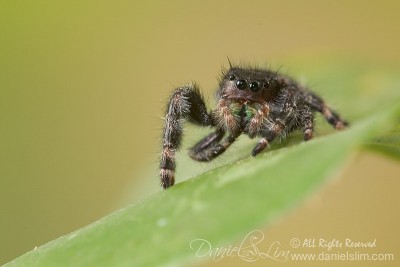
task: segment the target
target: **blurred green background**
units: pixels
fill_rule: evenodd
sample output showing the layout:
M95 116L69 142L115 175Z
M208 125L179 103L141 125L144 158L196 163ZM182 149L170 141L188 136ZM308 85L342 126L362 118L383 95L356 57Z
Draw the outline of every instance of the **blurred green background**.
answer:
M143 198L158 191L157 163L163 111L166 99L173 88L185 82L197 81L211 101L216 84L216 78L222 66L227 66L227 55L233 60L277 67L281 65L290 73L290 62L297 58L313 61L318 65L320 58L338 57L365 60L377 65L397 68L400 57L400 36L399 1L154 1L15 1L0 1L0 265L31 249L92 222L116 209ZM399 188L400 164L390 159L364 152L357 154L357 164L348 166L335 188L324 194L321 206L311 208L306 205L268 231L270 236L293 236L294 223L302 222L304 231L312 229L317 233L341 236L356 230L340 232L340 229L353 226L360 231L371 232L383 238L395 234L384 225L383 221L399 222L398 209L388 211L388 218L375 220L358 228L357 224L383 215L380 207L399 202L396 193L386 195L387 188ZM365 188L380 191L387 197L369 204ZM347 221L343 216L351 214L354 209L360 210L359 215ZM332 218L342 218L341 225L333 224ZM395 243L388 242L382 245L396 247ZM386 179L384 185L380 179L382 175ZM361 191L359 182L365 184Z

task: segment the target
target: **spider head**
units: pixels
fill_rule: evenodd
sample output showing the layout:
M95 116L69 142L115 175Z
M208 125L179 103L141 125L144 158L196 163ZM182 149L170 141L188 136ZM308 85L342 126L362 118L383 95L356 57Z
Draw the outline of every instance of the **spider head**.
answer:
M219 94L220 98L235 99L245 101L259 102L260 103L265 102L267 96L272 82L274 78L274 73L258 69L253 69L236 67L232 67L223 74L220 84Z

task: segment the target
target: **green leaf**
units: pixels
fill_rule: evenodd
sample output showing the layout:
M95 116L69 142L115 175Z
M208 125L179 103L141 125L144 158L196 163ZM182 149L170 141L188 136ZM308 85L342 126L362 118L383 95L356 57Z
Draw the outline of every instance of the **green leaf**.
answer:
M369 149L371 149L382 153L386 155L394 157L398 159L400 159L400 122L399 124L389 131L385 133L378 135L378 137L374 138L369 142L364 145Z
M354 150L379 132L391 126L399 114L399 95L392 81L399 81L386 73L376 72L361 65L350 64L334 64L309 68L316 72L314 79L322 80L329 91L324 91L324 97L340 104L340 111L352 122L352 126L344 131L335 133L323 123L319 131L320 136L308 142L299 142L296 136L283 143L276 145L274 150L254 158L246 157L240 160L250 149L253 144L249 141L230 155L223 159L209 171L204 171L207 165L201 165L202 174L187 181L179 180L174 187L156 194L137 204L118 211L88 226L53 241L16 259L4 266L183 266L189 262L200 260L190 246L191 241L198 239L207 239L214 247L231 242L247 233L272 221L326 182L340 167ZM181 159L178 175L191 167Z

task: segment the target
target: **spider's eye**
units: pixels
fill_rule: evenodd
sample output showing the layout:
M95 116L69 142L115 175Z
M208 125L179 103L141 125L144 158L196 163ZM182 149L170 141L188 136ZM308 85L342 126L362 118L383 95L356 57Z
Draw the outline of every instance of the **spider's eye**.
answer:
M261 89L258 82L251 82L249 85L250 90L255 93L257 92Z
M230 75L229 77L229 81L230 79L231 81L236 79L237 78L233 75Z
M268 88L270 85L270 81L265 81L267 82L264 82L263 86L266 88Z
M247 85L245 80L238 80L236 83L236 85L239 90L242 90L246 89Z

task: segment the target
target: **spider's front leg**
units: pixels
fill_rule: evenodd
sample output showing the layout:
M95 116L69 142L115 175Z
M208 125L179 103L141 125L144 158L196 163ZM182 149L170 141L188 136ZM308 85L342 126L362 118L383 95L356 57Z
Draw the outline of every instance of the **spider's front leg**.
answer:
M266 148L267 148L272 141L285 130L286 126L285 122L279 119L275 119L275 120L270 121L268 126L266 130L264 131L263 136L259 141L257 144L253 149L251 154L253 157L257 155L261 152Z
M174 184L175 164L175 152L180 148L182 139L183 125L185 120L201 126L210 126L212 123L212 117L207 111L204 101L197 86L195 85L186 85L188 86L181 87L175 90L170 98L167 106L162 140L163 144L160 163L160 178L162 187L166 189Z
M263 128L260 132L261 138L258 143L253 149L251 155L256 156L266 148L267 148L272 141L278 136L285 133L289 132L296 127L296 119L298 115L295 108L299 104L299 96L295 88L289 88L282 91L282 99L274 103L274 106L270 113L266 113L267 118L263 118L264 121Z
M212 160L226 151L227 148L236 141L238 135L234 135L230 134L222 143L219 143L223 136L224 131L218 130L223 133L221 134L217 131L211 134L200 141L191 149L189 154L191 158L198 161L207 162ZM209 139L215 136L219 137L217 138L213 142L209 142Z
M222 129L215 130L217 131L211 133L199 141L196 145L191 148L189 152L189 156L193 159L199 161L209 161L206 151L207 151L219 144L219 142L223 137L225 133Z
M228 147L233 144L241 133L240 126L240 119L232 113L227 104L226 100L220 99L216 108L213 112L213 116L217 129L216 131L210 134L198 142L195 146L191 148L189 154L191 158L198 161L207 162L212 160L220 155L227 150ZM220 142L225 134L226 131L230 134L220 143Z

